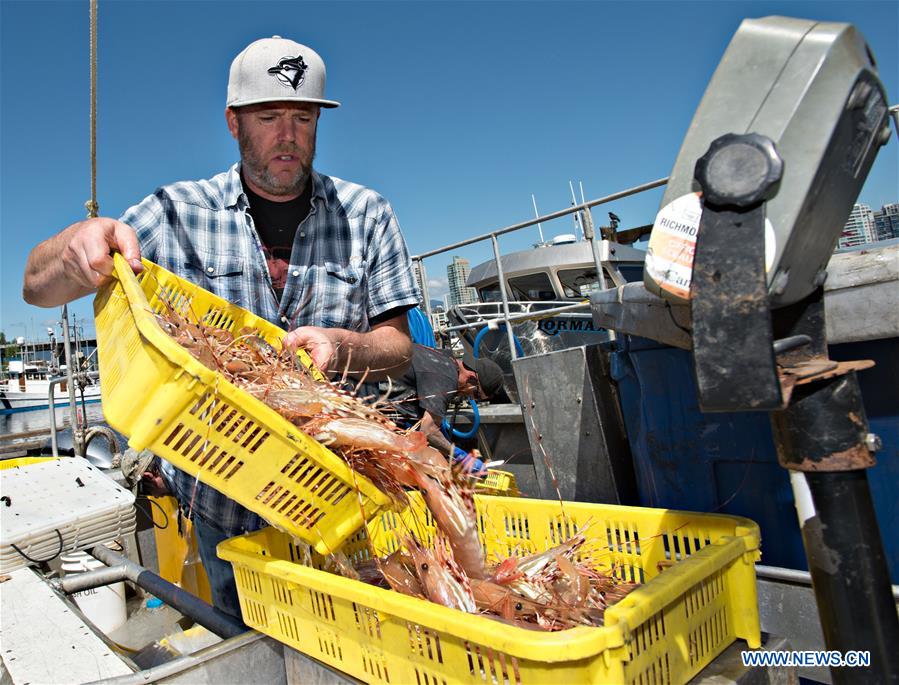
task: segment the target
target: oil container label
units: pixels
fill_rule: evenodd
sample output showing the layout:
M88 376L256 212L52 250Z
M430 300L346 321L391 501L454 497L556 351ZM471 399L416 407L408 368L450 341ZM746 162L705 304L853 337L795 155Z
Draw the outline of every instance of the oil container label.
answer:
M692 269L696 243L702 212L700 193L689 193L676 199L660 209L655 219L645 259L645 269L660 289L684 300L690 299L690 287L692 279ZM765 218L765 269L770 271L775 255L775 234L770 220Z
M645 269L659 287L681 299L689 299L693 259L702 209L699 193L689 193L678 198L660 209L655 219L645 260Z

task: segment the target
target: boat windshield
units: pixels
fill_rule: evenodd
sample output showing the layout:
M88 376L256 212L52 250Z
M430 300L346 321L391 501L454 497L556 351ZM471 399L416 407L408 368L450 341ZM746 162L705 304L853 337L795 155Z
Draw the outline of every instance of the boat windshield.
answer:
M480 302L502 302L502 296L498 284L493 284L481 288L478 290Z
M562 287L565 297L585 297L597 290L601 287L597 278L597 272L595 268L583 268L579 269L558 270L557 274Z
M512 292L512 299L523 301L545 301L557 299L556 294L553 288L548 274L540 272L507 279Z
M586 268L559 270L557 274L565 297L588 297L592 292L602 289L602 285L598 282L596 268ZM642 264L619 264L618 269L626 282L642 281L643 273ZM605 273L607 283L612 280L606 271Z

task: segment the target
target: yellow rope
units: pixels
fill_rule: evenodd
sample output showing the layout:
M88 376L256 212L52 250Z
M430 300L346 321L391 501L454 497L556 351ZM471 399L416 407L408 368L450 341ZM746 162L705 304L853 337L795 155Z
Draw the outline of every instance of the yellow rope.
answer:
M85 203L85 207L88 211L88 218L93 218L99 216L99 206L96 199L96 103L97 45L97 0L90 0L90 137L91 179L91 199Z

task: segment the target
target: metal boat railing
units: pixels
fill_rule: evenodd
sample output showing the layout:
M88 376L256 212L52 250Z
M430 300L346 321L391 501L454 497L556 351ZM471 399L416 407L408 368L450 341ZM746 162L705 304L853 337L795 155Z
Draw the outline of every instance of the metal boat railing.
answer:
M502 303L479 303L483 305L492 304L497 306L497 312L490 312L488 308L470 304L466 305L459 305L455 308L458 316L466 322L458 325L442 327L441 332L454 332L495 325L500 321L508 323L537 320L560 313L567 313L592 320L592 313L577 311L589 308L589 299L584 301L561 306L552 301L510 302L509 305L520 305L525 311L505 317L504 313L500 308ZM468 320L468 310L473 310L473 314L479 318L473 321ZM539 305L548 305L538 309Z
M491 241L501 298L502 316L441 328L442 332L457 331L480 328L484 326L495 325L500 321L504 323L512 360L517 358L515 339L511 324L517 321L549 316L558 313L569 312L589 306L588 302L578 303L540 310L539 315L534 313L512 314L497 240L499 236L582 211L584 238L590 241L598 276L605 273L604 268L612 272L610 257L611 242L607 240L597 239L588 210L596 206L634 195L665 185L669 180L665 177L554 212L492 231L413 256L412 261L417 264L423 282L427 284L427 275L424 265L424 259L487 240ZM429 297L423 292L425 310L429 320L433 321Z
M118 452L118 442L112 432L102 427L86 428L86 421L80 421L77 415L78 400L73 398L70 392L68 405L71 412L70 425L72 432L73 446L77 455L84 456L90 441L99 434L106 437L114 454ZM48 399L49 422L51 442L51 454L55 457L59 457L56 419L55 386L67 383L70 389L74 381L85 384L89 381L99 381L99 372L75 372L64 376L55 377L49 380ZM86 410L82 397L81 408L82 416L86 417Z

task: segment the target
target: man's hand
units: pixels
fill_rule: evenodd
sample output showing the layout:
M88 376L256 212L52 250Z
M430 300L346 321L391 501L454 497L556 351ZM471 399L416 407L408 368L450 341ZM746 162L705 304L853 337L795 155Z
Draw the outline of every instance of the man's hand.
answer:
M23 292L24 299L31 304L48 307L60 305L88 294L107 281L113 272L113 261L110 253L114 250L119 251L137 273L141 272L140 251L135 232L130 226L110 218L100 217L79 222L70 226L60 233L37 246L30 255L26 265Z
M113 271L113 260L110 254L112 250L119 251L137 273L141 272L140 252L135 232L130 226L110 218L101 217L85 220L79 224L66 245L62 255L67 271L76 282L88 288L96 288L106 282Z
M287 334L283 342L284 346L292 350L300 348L305 349L317 367L325 374L337 369L331 368L337 357L338 346L346 332L342 329L329 329L313 326L304 326L296 329Z
M142 493L149 496L158 497L163 497L173 494L164 479L157 471L146 471L142 474L140 483Z

